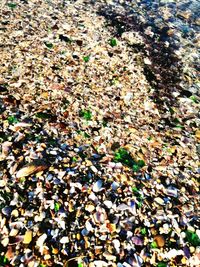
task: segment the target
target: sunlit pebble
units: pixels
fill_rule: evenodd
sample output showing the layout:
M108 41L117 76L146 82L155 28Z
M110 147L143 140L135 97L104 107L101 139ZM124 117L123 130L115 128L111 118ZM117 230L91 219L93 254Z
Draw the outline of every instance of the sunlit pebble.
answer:
M86 205L85 210L89 212L90 212L94 211L95 207L95 206L91 204L87 204L89 205Z
M12 211L12 208L9 206L7 206L2 209L2 213L7 216L10 216Z
M113 168L115 168L116 163L114 162L109 162L108 165L108 167Z
M69 243L69 238L66 236L65 236L60 239L60 243L63 244Z
M119 253L120 245L120 241L117 239L113 239L112 242L117 252Z
M164 200L162 198L158 197L157 196L154 200L157 204L161 205L165 205Z
M47 234L44 234L42 235L38 238L36 242L36 246L40 247L43 246L44 243L47 237Z
M123 262L123 267L133 267L131 265L126 262ZM138 267L138 266L137 265L137 267Z
M32 240L32 238L33 234L31 230L27 230L25 233L23 243L25 244L29 244Z
M1 244L5 247L7 247L9 243L9 238L7 237L1 240Z
M81 233L83 236L87 236L89 233L89 231L88 230L84 228L81 232Z
M123 166L121 162L117 162L119 163L116 163L115 168L117 169L121 169Z
M100 260L96 260L92 262L89 264L89 267L107 267L108 265L108 263L104 261Z
M66 173L65 171L62 171L58 173L57 176L59 179L62 179Z
M88 198L94 202L95 204L99 201L96 195L92 192L89 196Z
M93 231L93 227L92 224L88 221L86 221L85 226L88 232L89 230L89 232L92 231Z
M103 184L102 180L98 180L93 186L92 190L95 192L99 192L101 189Z
M98 171L96 167L92 165L90 168L94 173L97 173Z
M76 191L74 186L73 186L71 187L70 188L69 193L72 194L74 194Z
M4 180L0 180L0 187L2 187L6 186L6 181Z
M124 211L130 208L129 207L128 205L122 203L122 205L121 203L118 207L117 205L117 210L120 211Z
M8 234L11 236L16 236L18 234L19 230L17 229L11 229L10 233Z
M116 261L116 256L111 254L108 252L104 252L103 255L106 259L106 260L111 261Z
M111 185L111 187L114 191L118 189L119 185L119 183L115 182L114 181Z
M103 202L106 207L110 209L112 206L113 205L111 201L107 200L106 200Z

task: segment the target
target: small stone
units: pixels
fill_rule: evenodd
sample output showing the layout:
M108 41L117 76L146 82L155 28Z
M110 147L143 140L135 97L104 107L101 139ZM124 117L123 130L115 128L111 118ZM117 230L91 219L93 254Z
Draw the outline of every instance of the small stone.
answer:
M2 156L4 157L8 156L10 149L12 145L12 142L5 141L7 142L2 143Z
M132 241L135 245L139 246L143 246L144 242L142 238L138 236L134 236L132 239Z
M84 228L81 232L81 233L83 236L87 236L89 233L89 231L88 230Z
M117 252L119 251L120 245L120 241L118 239L114 239L112 242Z
M113 255L108 252L104 252L103 255L106 259L106 260L111 261L116 261L116 256Z
M54 254L58 254L59 250L56 248L52 248L52 253Z
M98 171L96 167L92 165L90 168L94 173L97 173Z
M27 230L24 236L24 240L23 243L25 244L29 244L32 240L32 231L31 230Z
M172 186L170 186L166 189L166 193L168 196L172 196L177 198L178 196L178 189Z
M69 238L67 236L63 236L60 240L61 245L62 244L69 243Z
M107 262L100 260L96 260L92 263L94 264L90 266L99 267L107 267L108 266Z
M152 63L149 59L150 58L145 57L147 58L144 58L144 64L149 65L153 64Z
M99 180L93 185L93 189L91 189L95 192L99 192L101 190L103 182L101 181L103 180Z
M44 234L42 235L38 238L36 242L36 246L40 247L43 246L45 239L46 241L47 235L48 234Z
M4 187L6 185L6 181L4 180L0 180L0 187Z
M9 206L7 206L2 209L2 213L7 216L10 216L12 212L12 208Z
M103 202L106 207L110 209L112 207L113 203L111 201L107 200Z
M86 205L85 210L89 212L90 212L94 211L95 207L95 206L91 204L87 204L89 205Z
M165 243L165 240L163 236L162 235L158 235L154 237L154 239L156 242L158 247L164 247Z
M46 254L44 257L44 260L50 260L51 259L51 255L50 254Z
M88 232L93 231L93 228L90 222L88 221L87 220L85 225L86 229Z
M10 234L8 235L12 236L16 236L18 234L19 230L17 229L13 229L15 228L11 229Z
M159 197L157 197L153 200L158 204L161 205L165 205L165 203L163 199Z
M16 175L17 178L20 178L28 176L34 173L40 172L48 168L48 166L44 161L38 160L36 160L26 165L19 170Z
M1 244L5 247L7 247L9 242L9 238L7 237L1 240Z
M118 189L119 185L119 183L115 182L114 181L111 185L112 190L116 191Z

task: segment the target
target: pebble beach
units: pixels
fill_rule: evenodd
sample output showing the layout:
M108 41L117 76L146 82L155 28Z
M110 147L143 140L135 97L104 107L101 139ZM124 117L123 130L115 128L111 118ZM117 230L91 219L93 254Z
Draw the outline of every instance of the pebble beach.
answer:
M200 121L199 117L200 97L199 62L200 34L200 2L181 0L129 1L105 0L17 0L13 1L0 0L0 267L152 267L200 266L200 200L199 193L200 171Z

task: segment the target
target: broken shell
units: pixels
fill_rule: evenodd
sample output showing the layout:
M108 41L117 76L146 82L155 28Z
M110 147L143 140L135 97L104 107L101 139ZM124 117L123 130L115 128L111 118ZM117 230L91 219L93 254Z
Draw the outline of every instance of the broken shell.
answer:
M26 165L19 170L16 175L17 178L20 178L28 176L34 173L40 172L48 168L48 166L46 162L40 160L36 160Z

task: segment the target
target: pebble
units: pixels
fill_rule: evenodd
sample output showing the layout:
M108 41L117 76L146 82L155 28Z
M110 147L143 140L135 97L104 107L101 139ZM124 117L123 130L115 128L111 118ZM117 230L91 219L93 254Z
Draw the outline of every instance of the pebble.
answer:
M112 190L116 191L119 187L120 186L119 183L115 182L114 181L111 185Z
M114 246L114 247L119 254L120 245L120 241L117 239L113 239L112 242Z
M36 244L36 246L40 247L43 246L44 243L47 237L47 234L43 234L37 239Z
M103 255L106 259L106 260L110 261L114 261L115 262L116 260L116 256L113 255L108 252L104 252Z
M92 190L95 192L99 192L101 189L103 184L102 180L98 180L93 186Z
M110 209L112 207L113 203L111 201L107 200L106 200L103 202L106 207Z
M4 180L0 180L0 187L5 187L6 185L6 181Z
M96 167L92 165L90 168L94 173L97 173L98 171Z
M60 243L63 244L69 243L69 237L65 236L64 236L60 239Z
M32 238L33 234L31 230L27 230L25 233L23 243L25 244L29 244L32 240Z
M91 212L95 210L95 206L92 204L88 204L87 206L86 204L85 210L89 212Z
M165 240L163 236L161 235L156 235L154 238L155 242L156 240L157 245L159 248L164 247L165 243Z
M85 226L88 232L93 231L93 227L91 223L88 221L87 220Z
M1 244L5 247L7 247L9 242L9 238L7 237L5 237L5 238L1 240Z
M18 234L19 230L17 229L11 229L10 234L8 235L12 236L16 236Z
M91 263L90 263L89 267L108 267L108 266L107 262L100 260L96 260L94 261Z
M178 196L178 189L172 186L170 186L166 189L166 193L168 196L172 196L177 198Z
M165 203L163 199L159 197L157 197L153 200L158 204L161 205L165 205Z

